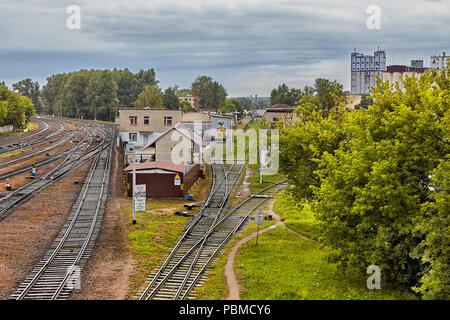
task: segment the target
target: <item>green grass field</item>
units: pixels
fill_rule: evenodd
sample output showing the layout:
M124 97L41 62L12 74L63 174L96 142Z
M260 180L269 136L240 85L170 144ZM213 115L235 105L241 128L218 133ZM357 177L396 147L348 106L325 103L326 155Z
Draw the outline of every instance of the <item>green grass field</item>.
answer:
M318 243L303 239L284 228L278 227L262 235L257 246L251 242L243 246L239 252L236 263L235 270L244 289L241 293L242 300L268 299L283 300L351 300L356 299L360 300L371 299L414 299L413 295L405 294L385 289L377 290L369 290L366 286L366 275L351 274L339 275L336 271L336 265L325 262L327 251Z
M137 214L137 224L131 224L132 218L131 204L125 206L122 210L126 210L129 223L127 227L128 231L128 238L133 254L136 266L130 279L133 294L137 293L137 291L145 282L146 277L162 262L162 256L170 251L184 231L183 227L189 218L174 215L174 211L181 211L183 203L181 200L147 200L147 212Z

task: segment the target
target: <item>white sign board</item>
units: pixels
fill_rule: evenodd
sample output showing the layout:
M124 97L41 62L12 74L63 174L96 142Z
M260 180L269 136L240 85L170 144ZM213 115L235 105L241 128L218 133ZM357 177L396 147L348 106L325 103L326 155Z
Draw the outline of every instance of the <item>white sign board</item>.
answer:
M143 185L136 185L135 188L135 210L136 212L141 211L146 211L146 186L145 184Z
M264 215L259 215L255 216L255 223L256 225L260 225L260 226L264 225Z

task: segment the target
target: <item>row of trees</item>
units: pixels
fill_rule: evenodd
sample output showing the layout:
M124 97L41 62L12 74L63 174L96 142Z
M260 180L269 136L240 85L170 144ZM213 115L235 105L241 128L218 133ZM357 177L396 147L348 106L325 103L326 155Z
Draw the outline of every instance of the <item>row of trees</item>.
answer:
M123 107L130 107L137 99L139 94L143 91L145 86L157 86L157 81L154 69L146 70L140 70L138 73L134 74L127 69L121 70L115 69L113 70L81 70L77 72L61 74L57 74L47 78L47 83L43 88L41 94L45 101L45 111L50 114L72 117L92 119L109 120L114 118L118 108Z
M279 85L278 88L272 90L270 99L271 105L280 104L286 104L292 106L303 105L307 103L311 103L318 106L325 114L326 112L335 106L345 102L345 94L343 89L343 85L337 82L322 78L315 79L314 86L305 86L304 89L289 88L286 84ZM337 105L335 99L338 99Z
M12 91L8 89L4 83L0 83L0 126L7 125L12 125L16 128L22 127L29 119L34 113L34 107L31 99L20 94Z
M426 299L450 299L450 249L449 178L450 94L450 71L434 72L426 73L420 78L407 78L404 92L379 81L372 93L373 105L349 113L333 106L341 105L341 98L332 85L325 92L331 93L327 99L300 99L298 111L301 116L297 122L297 126L283 129L280 138L280 157L282 170L295 186L291 191L299 200L311 203L322 226L324 243L333 250L329 260L339 263L339 271L354 267L364 273L370 264L381 267L384 284L411 289Z

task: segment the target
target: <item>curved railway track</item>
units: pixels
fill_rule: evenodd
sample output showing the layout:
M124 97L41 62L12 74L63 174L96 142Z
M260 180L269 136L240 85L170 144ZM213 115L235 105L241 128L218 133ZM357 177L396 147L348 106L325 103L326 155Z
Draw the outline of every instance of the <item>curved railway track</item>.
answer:
M40 300L47 299L66 299L75 288L74 280L80 273L91 253L100 228L108 193L109 182L114 136L114 127L109 127L109 132L105 132L105 138L103 142L72 163L72 167L81 165L94 156L94 160L80 194L72 209L71 213L59 235L54 241L51 247L40 262L31 272L11 298L20 300L25 299L36 299Z
M63 137L67 128L63 122L46 119L40 119L49 127L42 131L42 130L34 134L23 137L20 136L16 138L11 142L2 142L2 149L0 149L0 154L2 155L11 153L17 150L31 147L40 145L48 142L49 140L56 139ZM50 130L50 122L60 127L54 132L46 132Z
M86 130L87 135L82 141L73 148L58 155L62 160L56 167L49 172L41 176L27 184L7 194L7 195L0 199L0 222L4 219L18 206L26 201L35 194L41 191L63 176L67 173L77 168L95 155L104 148L104 145L110 143L106 137L110 136L112 133L104 133L105 139L99 144L90 150L89 149L96 136L97 130L100 130L100 126L93 130L94 131ZM5 176L14 175L15 170L11 173L6 173Z
M206 278L205 271L234 233L241 229L247 222L252 212L258 208L261 204L286 185L285 181L270 186L253 195L231 210L227 211L230 196L236 183L240 178L245 162L235 163L229 168L219 164L212 164L213 179L210 193L199 213L187 225L187 229L159 269L148 277L146 287L139 296L139 300L184 299L194 298L195 294L194 289L200 286Z

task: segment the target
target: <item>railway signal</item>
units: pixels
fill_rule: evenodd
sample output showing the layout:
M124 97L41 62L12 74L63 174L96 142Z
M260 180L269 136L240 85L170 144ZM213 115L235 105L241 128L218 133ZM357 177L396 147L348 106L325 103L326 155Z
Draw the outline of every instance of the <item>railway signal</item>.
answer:
M6 191L12 191L12 188L10 183L10 179L8 178L6 181Z

